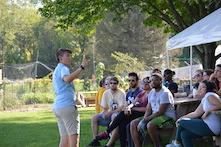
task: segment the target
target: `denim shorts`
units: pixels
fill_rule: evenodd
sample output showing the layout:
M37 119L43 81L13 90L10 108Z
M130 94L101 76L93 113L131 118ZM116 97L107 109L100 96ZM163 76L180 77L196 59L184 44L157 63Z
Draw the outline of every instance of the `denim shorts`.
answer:
M110 123L118 113L118 112L113 113L110 117L106 118L104 117L104 113L102 112L100 113L99 113L97 117L98 119L98 125L103 126L108 126Z

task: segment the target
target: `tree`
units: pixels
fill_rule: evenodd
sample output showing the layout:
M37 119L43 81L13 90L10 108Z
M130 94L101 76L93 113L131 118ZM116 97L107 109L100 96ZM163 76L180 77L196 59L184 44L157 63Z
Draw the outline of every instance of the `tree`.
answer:
M102 0L91 1L89 0L83 1L56 0L58 1L50 0L43 1L44 7L40 10L43 15L47 17L56 17L59 26L65 27L74 26L76 29L88 32L99 22L106 17L106 14L110 12L114 12L116 17L114 18L119 18L123 16L133 8L138 7L141 12L145 14L146 18L144 22L147 25L159 27L163 27L167 32L177 33L183 30L192 24L197 21L221 7L221 0L175 0L177 1L169 0L146 0L148 1L140 0L129 0L125 1L121 0L110 0L106 1ZM204 68L212 68L215 66L215 62L221 55L221 54L215 56L216 43L211 43L203 45L195 46L195 51L203 64Z
M126 75L131 72L138 71L144 71L142 70L146 69L145 64L144 62L140 62L137 58L132 55L130 55L127 53L123 54L125 53L118 52L114 52L111 56L116 60L118 61L117 64L113 65L113 69L116 74L125 76Z
M105 65L101 62L99 62L96 67L96 81L99 86L99 82L103 79L104 75Z
M138 11L139 10L135 8L132 10L119 21L113 21L113 14L108 14L106 18L98 25L96 27L96 34L95 32L96 40L96 59L102 62L107 66L106 70L110 69L109 65L110 66L114 64L118 64L117 60L113 59L112 54L115 52L120 52L124 54L128 53L139 60L139 62L143 63L145 68L141 69L142 71L151 69L151 67L161 65L162 59L156 58L164 54L165 50L165 42L167 35L164 34L162 29L155 29L149 26L145 27L143 23L142 23L144 19L144 15Z
M91 49L91 43L88 37L84 34L77 33L71 28L65 30L54 27L55 22L52 17L52 19L48 19L41 17L37 10L30 2L32 3L38 2L35 0L20 0L16 1L10 0L11 1L4 0L0 0L0 22L0 57L1 69L4 64L22 64L26 63L35 62L38 54L38 60L42 62L48 66L52 68L56 66L57 62L55 58L55 53L57 49L62 47L71 49L73 52L73 64L72 62L73 69L79 67L84 52ZM90 71L85 73L87 76L91 76L93 70L87 70ZM92 69L92 66L87 67Z
M34 24L38 22L40 18L40 16L36 14L36 10L28 8L23 8L19 7L16 5L11 5L9 4L5 1L6 2L2 4L0 9L4 8L6 9L1 10L0 17L2 23L0 25L0 37L0 46L4 60L4 63L23 63L32 61L33 53L34 53L34 49L36 45L36 39L34 35L33 28Z

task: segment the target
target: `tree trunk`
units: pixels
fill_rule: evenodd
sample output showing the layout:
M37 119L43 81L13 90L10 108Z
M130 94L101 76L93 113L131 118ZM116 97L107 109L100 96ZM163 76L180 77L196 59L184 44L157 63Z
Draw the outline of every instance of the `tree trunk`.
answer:
M215 51L217 46L215 42L211 43L210 43L202 45L203 49L204 52L202 57L204 57L200 60L202 61L203 69L214 69L215 67L216 60L215 55Z

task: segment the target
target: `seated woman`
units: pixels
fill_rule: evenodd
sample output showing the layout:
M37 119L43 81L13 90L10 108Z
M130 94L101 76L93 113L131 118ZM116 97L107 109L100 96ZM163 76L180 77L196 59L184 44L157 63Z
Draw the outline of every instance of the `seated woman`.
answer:
M195 111L188 114L178 119L176 123L177 127L176 137L174 142L171 144L169 144L165 147L177 147L182 146L179 144L181 144L185 147L193 147L192 139L197 138L199 138L205 136L212 136L220 134L221 126L220 117L215 114L210 112L220 109L221 109L221 100L217 94L216 93L216 86L214 82L208 81L203 81L199 83L198 94L202 96L203 98L200 104Z
M210 80L210 76L214 73L214 70L210 69L207 69L203 71L203 80Z
M104 78L99 82L99 86L95 99L95 107L96 113L98 113L102 112L102 107L100 105L103 94L106 89L106 87L105 89L106 84L109 84L107 83L105 83L105 78Z

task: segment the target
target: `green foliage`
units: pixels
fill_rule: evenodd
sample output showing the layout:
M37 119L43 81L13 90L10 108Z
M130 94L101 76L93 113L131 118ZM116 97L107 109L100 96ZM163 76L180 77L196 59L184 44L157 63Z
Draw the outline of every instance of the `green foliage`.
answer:
M17 99L15 94L13 93L8 93L3 96L1 92L1 96L0 103L1 101L0 106L0 110L13 109L15 109L19 107L23 104L22 101L21 101L18 99Z
M164 1L159 0L143 1L134 0L120 1L113 0L105 1L101 0L91 1L82 1L74 2L66 0L62 1L45 0L43 1L44 7L40 10L41 14L47 17L56 17L58 22L60 26L66 27L74 25L78 26L80 25L82 29L91 28L94 26L106 16L108 12L113 12L116 19L122 18L126 13L130 12L132 8L137 7L146 15L145 23L152 26L163 27L167 30L172 30L176 32L179 32L196 21L210 13L220 7L220 4L218 0L212 1L208 0L200 1L170 1L172 0Z
M0 110L5 109L11 109L19 107L24 104L36 104L41 103L39 104L49 103L53 103L55 97L52 85L52 81L47 78L43 78L45 79L38 79L34 80L30 79L25 81L19 81L11 83L4 83L0 85L1 90L0 93ZM76 92L80 91L84 91L97 90L97 87L93 86L92 81L89 79L84 80L76 79L75 81L74 79L75 90Z
M119 88L120 88L125 91L127 90L129 86L128 81L128 77L127 76L121 77L121 76L116 74L115 76L118 78L119 82ZM122 73L121 74L122 76Z
M99 82L103 79L104 74L105 66L102 62L99 62L96 66L96 81L99 86Z
M69 28L65 30L56 28L54 27L55 21L54 19L46 19L41 17L36 9L32 4L36 4L36 0L17 1L17 3L11 1L11 4L4 0L0 0L0 22L1 20L0 29L0 63L15 64L31 62L36 61L37 55L39 52L38 60L52 68L56 66L57 62L55 58L55 53L58 48L70 48L73 52L73 68L77 68L81 62L82 57L85 51L90 49L91 43L87 35L78 32L72 28ZM93 73L89 69L84 76L89 76ZM89 67L92 68L92 66Z
M34 104L38 103L40 104L53 103L54 99L54 94L52 93L25 93L20 99L22 100L24 104Z
M23 63L27 61L31 62L34 51L33 48L37 47L36 46L35 41L36 43L36 39L34 36L33 26L40 20L40 16L36 14L36 10L27 8L26 9L19 7L15 5L7 5L6 9L4 10L6 14L4 16L6 19L0 22L4 22L1 24L0 31L3 34L2 37L1 47L4 52L1 54L4 54L5 62L8 63ZM5 14L0 13L0 17ZM6 50L10 47L10 51Z
M144 62L140 62L138 59L138 58L132 56L134 55L129 55L127 52L126 54L119 52L115 52L111 55L116 61L117 59L117 64L112 66L114 67L113 69L116 73L117 74L126 76L129 72L144 71L146 67L145 68L145 64Z
M85 80L84 78L83 87L84 91L90 91L91 86L91 82L87 77Z
M122 20L125 16L136 8L145 15L144 24L160 28L163 28L165 32L171 32L174 34L180 32L189 26L221 7L221 4L219 0L200 0L202 1L194 0L177 1L167 0L166 1L160 0L146 0L148 1L130 0L124 1L116 0L102 1L104 0L88 1L83 1L73 2L68 0L58 1L48 0L43 1L44 7L40 10L42 15L49 17L54 17L57 19L59 26L62 26L66 28L70 26L74 26L83 32L89 32L94 29L96 25L110 13L114 14L113 20ZM216 60L220 55L215 56L215 43L209 45L205 45L197 46L195 50L202 63L205 68L213 68Z
M105 72L110 72L110 67L119 63L110 55L116 52L120 52L125 54L127 53L137 58L139 62L143 62L147 69L152 69L152 67L160 66L161 67L163 59L158 56L163 56L165 49L165 43L167 35L163 34L162 29L156 29L149 27L145 27L142 22L144 19L144 14L140 13L138 9L133 9L130 13L124 16L119 22L112 20L113 14L110 13L96 28L96 56L97 60L105 64L106 68ZM156 66L156 62L158 63Z

